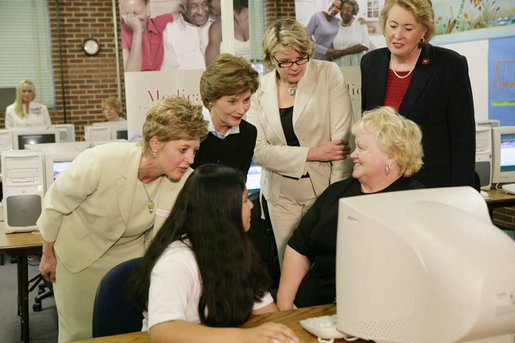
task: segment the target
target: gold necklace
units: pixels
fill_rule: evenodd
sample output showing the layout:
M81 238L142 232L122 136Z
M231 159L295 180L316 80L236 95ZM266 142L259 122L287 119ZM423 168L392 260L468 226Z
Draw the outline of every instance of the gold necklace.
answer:
M281 87L288 88L288 93L291 97L292 96L294 95L296 90L293 87L293 85L297 86L296 82L295 84L290 84L290 86L284 85L281 82L280 78L277 78L278 82Z
M147 206L150 214L151 213L152 213L154 209L155 206L153 198L154 198L158 190L159 190L162 179L162 177L161 176L159 182L152 195L151 197L146 187L145 183L142 182L143 187L149 201Z

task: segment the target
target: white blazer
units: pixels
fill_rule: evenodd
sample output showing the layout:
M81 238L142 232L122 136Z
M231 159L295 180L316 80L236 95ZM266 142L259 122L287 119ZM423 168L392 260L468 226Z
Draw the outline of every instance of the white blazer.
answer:
M251 107L247 114L247 120L256 126L258 134L253 158L254 162L263 167L261 179L261 190L266 199L273 204L277 203L283 179L282 175L299 178L306 173L310 175L316 196L319 196L329 184L351 176L352 164L349 157L345 161L325 162L306 162L309 148L338 139L349 139L353 116L351 101L348 90L345 86L343 76L337 65L331 62L316 60L311 60L307 65L305 73L297 85L297 91L294 104L293 119L293 128L301 147L288 146L283 130L279 113L278 96L275 71L270 72L262 78L260 87L253 98Z
M5 118L5 127L8 129L19 127L34 126L47 126L51 125L51 121L47 107L45 105L34 102L30 102L29 107L29 113L26 113L24 118L19 117L14 110L14 104L9 105L6 109Z

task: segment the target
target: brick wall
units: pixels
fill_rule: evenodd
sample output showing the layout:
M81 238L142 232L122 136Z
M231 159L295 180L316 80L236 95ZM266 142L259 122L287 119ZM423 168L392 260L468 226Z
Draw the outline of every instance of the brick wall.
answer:
M514 230L515 230L515 206L511 206L513 207L506 207L502 208L494 209L493 214L493 223L502 227L507 228Z
M265 1L265 29L276 21L276 19L287 17L295 18L295 2L292 0L279 0L273 1L267 0L269 1Z
M101 109L101 101L110 96L118 96L117 85L116 59L113 23L112 2L107 0L97 0L79 1L73 0L59 1L57 10L56 1L48 0L51 32L52 61L54 73L54 82L56 109L50 111L52 123L64 123L64 115L66 107L66 122L75 124L77 140L83 140L84 131L83 127L94 122L106 121ZM83 40L90 37L97 39L100 44L100 52L95 56L87 56L82 49ZM123 68L121 58L121 39L119 35L121 79L122 83L122 104L124 102ZM58 25L58 14L60 24L62 55L62 67L60 63ZM64 87L61 87L61 71L64 79ZM119 31L119 22L117 29Z

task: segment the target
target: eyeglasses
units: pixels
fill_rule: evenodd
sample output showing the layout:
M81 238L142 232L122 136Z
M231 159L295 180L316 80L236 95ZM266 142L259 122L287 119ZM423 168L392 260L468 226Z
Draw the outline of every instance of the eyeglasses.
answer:
M277 63L278 67L281 68L288 68L292 66L295 64L298 66L306 64L309 60L309 58L308 56L299 58L295 61L289 61L279 62L275 56L273 56L273 57Z

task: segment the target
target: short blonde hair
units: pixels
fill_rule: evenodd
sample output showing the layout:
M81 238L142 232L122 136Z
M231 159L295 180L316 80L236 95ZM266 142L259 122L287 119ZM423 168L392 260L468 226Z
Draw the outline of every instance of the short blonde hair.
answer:
M112 96L102 101L102 110L104 110L106 106L107 105L108 105L113 108L114 108L118 115L121 116L123 113L122 107L120 102L117 97Z
M419 44L420 48L427 44L432 39L435 30L434 23L434 12L432 6L431 0L386 0L385 5L380 15L380 21L382 32L384 33L390 9L395 5L400 6L412 12L418 22L427 28L427 31L423 39Z
M373 134L382 150L389 156L396 159L397 163L400 167L401 175L407 177L412 175L419 170L422 166L423 151L421 142L422 136L422 132L417 124L399 114L391 107L384 106L368 111L366 111L361 119L353 125L352 132L355 137L364 134Z
M305 27L293 19L291 18L284 18L276 21L276 23L268 28L263 39L263 61L268 68L273 68L274 63L273 58L274 54L279 51L289 52L291 50L295 50L302 56L312 57L314 50L313 44L309 38Z
M213 102L224 96L239 95L249 90L253 95L259 86L259 75L252 67L248 61L241 57L237 57L227 53L217 55L214 61L210 64L201 76L200 85L200 92L204 106L210 109Z
M201 106L195 105L181 97L169 97L157 101L149 110L142 130L143 136L143 153L146 157L151 154L151 150L149 142L154 135L161 142L165 142L183 139L187 140L202 139L208 134L207 126L208 122L203 120Z
M24 85L27 84L31 86L34 95L32 99L33 101L36 96L36 90L35 86L33 82L29 80L24 80L20 81L16 89L16 93L15 102L13 103L15 112L19 117L23 119L25 115L23 108L23 102L22 98L23 90Z

